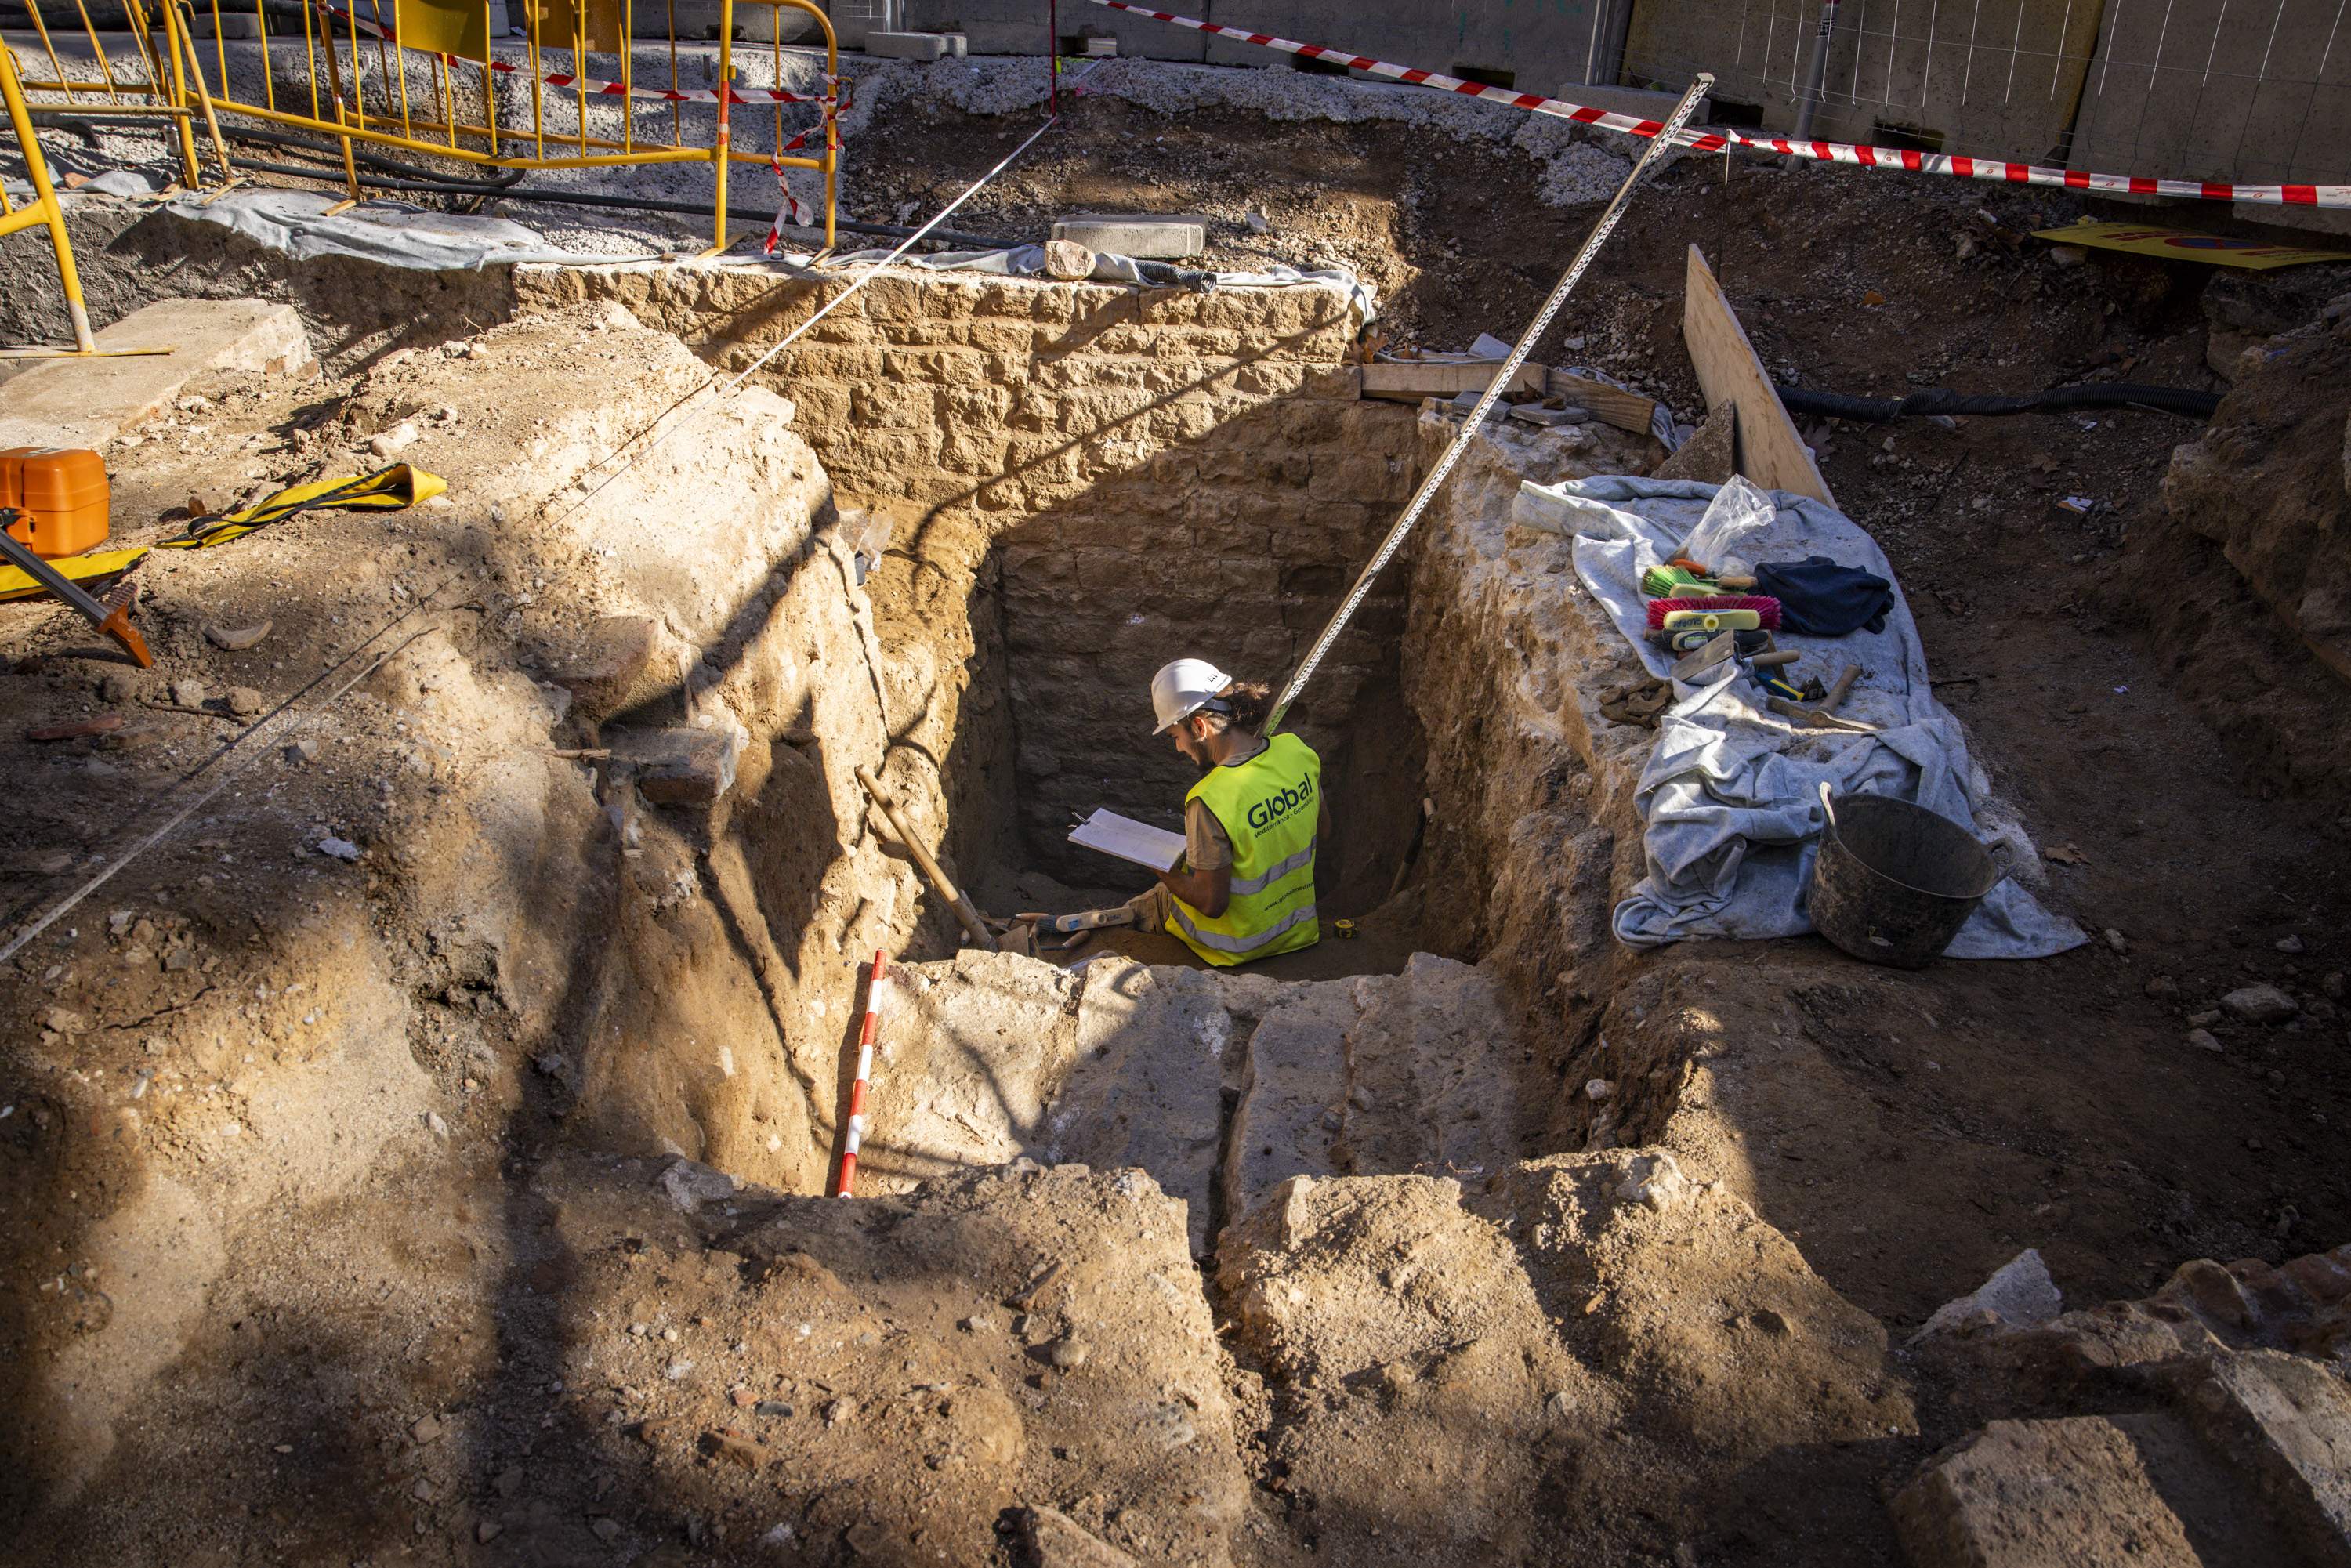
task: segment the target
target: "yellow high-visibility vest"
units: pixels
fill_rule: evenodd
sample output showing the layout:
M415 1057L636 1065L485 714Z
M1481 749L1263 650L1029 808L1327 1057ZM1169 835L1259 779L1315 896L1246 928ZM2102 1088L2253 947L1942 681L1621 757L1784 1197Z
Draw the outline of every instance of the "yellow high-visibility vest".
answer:
M1214 767L1187 794L1186 800L1201 800L1223 826L1234 849L1228 904L1223 915L1212 917L1177 899L1171 899L1171 930L1211 965L1230 966L1313 945L1319 938L1314 881L1316 827L1321 804L1319 757L1300 739L1278 733L1257 756L1239 765Z

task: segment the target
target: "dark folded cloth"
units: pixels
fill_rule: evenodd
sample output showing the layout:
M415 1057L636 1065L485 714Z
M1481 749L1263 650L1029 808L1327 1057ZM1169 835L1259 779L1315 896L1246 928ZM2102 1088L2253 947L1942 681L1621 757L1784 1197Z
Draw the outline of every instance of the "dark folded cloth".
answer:
M1881 632L1894 599L1892 585L1886 579L1815 556L1800 562L1758 565L1754 570L1758 591L1781 601L1782 631L1798 635L1841 636L1858 629Z

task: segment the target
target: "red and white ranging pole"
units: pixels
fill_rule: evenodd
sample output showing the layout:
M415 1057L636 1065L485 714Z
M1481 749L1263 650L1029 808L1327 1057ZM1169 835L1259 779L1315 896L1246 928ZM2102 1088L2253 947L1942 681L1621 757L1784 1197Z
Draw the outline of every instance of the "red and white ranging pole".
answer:
M845 1140L838 1171L835 1197L852 1197L854 1174L865 1127L864 1106L876 1038L883 991L888 976L885 954L878 949L873 957L869 977L868 1001L861 1033L858 1061L848 1108Z

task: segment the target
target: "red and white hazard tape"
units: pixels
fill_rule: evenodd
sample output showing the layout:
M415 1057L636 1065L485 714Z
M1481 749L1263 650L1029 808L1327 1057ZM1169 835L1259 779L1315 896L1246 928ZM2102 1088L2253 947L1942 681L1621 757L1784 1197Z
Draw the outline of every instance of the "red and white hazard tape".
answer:
M659 89L552 72L538 78L544 85L560 89L576 89L590 96L626 97L673 103L716 103L720 95L716 89ZM730 104L829 103L830 97L737 86L728 89L726 97ZM319 11L364 36L400 45L395 31L323 0L314 0ZM504 75L530 76L526 68L514 62L493 58L486 62L490 70ZM444 53L438 57L445 65L481 65L485 62ZM834 112L848 106L845 94L835 106ZM831 78L836 89L843 78Z
M862 1023L857 1068L851 1092L842 1155L840 1162L835 1197L852 1197L854 1172L865 1126L863 1111L876 1036L883 990L888 977L884 952L877 950L872 960L868 990L868 1005Z
M804 145L813 131L802 131L776 150L772 165L783 201L763 243L763 254L773 256L781 244L781 230L788 223L794 226L815 226L817 214L790 191L780 158Z
M1718 152L1733 146L1822 161L1984 180L2107 193L2351 209L2351 185L2254 184L2102 174L2006 161L1815 141L1795 141L1731 131L1683 131L1675 141L1698 152ZM1327 47L1213 24L1118 0L1092 0L1098 5L1200 32L1329 62L1407 83L1499 102L1512 107L1641 137L1656 137L1663 128L1658 121L1464 80Z

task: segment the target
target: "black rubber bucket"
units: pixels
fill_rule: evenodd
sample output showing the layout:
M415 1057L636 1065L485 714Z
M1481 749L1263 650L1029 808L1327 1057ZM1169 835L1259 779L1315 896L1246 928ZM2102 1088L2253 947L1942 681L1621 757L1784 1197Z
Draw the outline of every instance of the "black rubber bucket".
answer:
M1844 952L1866 961L1908 968L1921 967L1943 953L1979 904L2006 875L1991 852L1962 826L1924 807L1883 796L1857 795L1833 799L1825 782L1820 792L1827 821L1809 882L1808 914L1818 932Z

